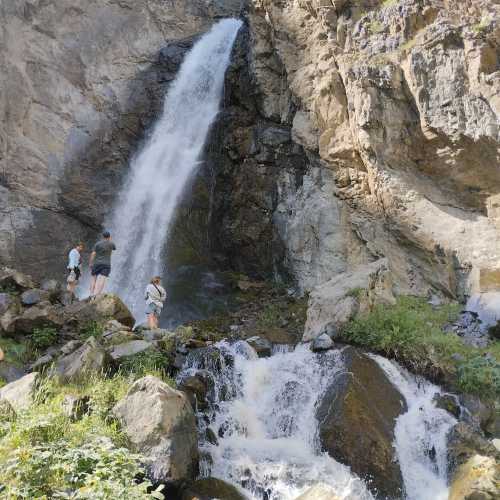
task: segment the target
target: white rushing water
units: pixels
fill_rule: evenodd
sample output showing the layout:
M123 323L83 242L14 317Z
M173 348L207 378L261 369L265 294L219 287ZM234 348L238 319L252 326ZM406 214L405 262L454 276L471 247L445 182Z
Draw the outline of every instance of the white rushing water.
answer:
M447 471L447 454L446 437L450 429L457 421L453 416L444 410L437 408L432 400L437 393L441 393L441 389L423 378L412 375L402 368L398 364L380 356L371 356L385 372L391 382L395 385L406 400L408 411L397 419L395 430L395 446L405 486L407 500L448 500Z
M225 19L218 23L196 43L185 59L165 99L163 112L146 143L133 160L130 167L130 173L120 194L111 218L107 225L118 248L114 255L110 285L111 291L119 292L121 297L129 306L138 320L142 319L144 312L143 290L151 277L163 271L162 256L179 201L185 189L200 163L200 157L211 125L218 114L226 70L229 65L232 47L242 23L234 19Z
M209 374L211 407L199 413L202 457L202 475L218 477L240 487L249 498L263 500L292 500L317 483L327 484L342 499L356 500L373 498L364 483L346 467L320 451L316 414L318 405L329 386L334 383L336 375L345 370L341 350L333 350L319 355L312 353L308 345L298 345L294 351L278 350L270 358L258 358L253 349L245 342L240 341L233 344L224 342L199 356L193 352L189 357L179 379L194 374ZM408 411L397 419L394 444L401 467L407 500L446 500L448 493L446 478L446 434L456 421L450 414L435 407L432 397L441 390L427 381L411 375L395 363L379 356L373 357L407 401ZM223 356L215 355L218 348Z

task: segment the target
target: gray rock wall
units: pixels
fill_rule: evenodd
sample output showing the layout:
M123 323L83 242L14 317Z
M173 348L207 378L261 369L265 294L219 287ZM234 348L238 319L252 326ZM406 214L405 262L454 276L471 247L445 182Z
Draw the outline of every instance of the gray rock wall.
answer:
M0 65L2 69L0 77L0 261L27 271L36 276L61 273L65 266L66 253L76 240L92 240L110 208L132 153L136 150L148 127L160 110L163 95L180 59L179 54L185 48L182 41L206 30L216 17L234 15L240 11L240 0L99 0L22 0L14 2L3 2L0 6ZM160 55L160 50L180 41L180 47Z

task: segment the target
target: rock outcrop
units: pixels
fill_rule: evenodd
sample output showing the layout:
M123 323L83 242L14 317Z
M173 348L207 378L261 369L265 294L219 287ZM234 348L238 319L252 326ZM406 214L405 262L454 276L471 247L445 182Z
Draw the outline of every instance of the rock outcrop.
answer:
M28 409L33 402L33 399L36 387L39 377L38 373L34 372L6 385L0 389L0 401L6 401L16 413Z
M194 479L198 471L198 452L196 423L193 410L185 394L170 387L156 377L148 376L135 382L128 391L127 396L115 406L114 411L131 443L133 449L145 455L149 461L148 465L152 479L156 481L176 481L188 479Z
M383 497L393 499L401 498L403 490L403 481L393 445L395 419L406 410L406 403L403 397L391 383L377 363L351 346L344 351L345 370L336 375L334 382L328 390L319 405L317 416L319 423L319 436L323 450L327 451L333 458L347 465Z

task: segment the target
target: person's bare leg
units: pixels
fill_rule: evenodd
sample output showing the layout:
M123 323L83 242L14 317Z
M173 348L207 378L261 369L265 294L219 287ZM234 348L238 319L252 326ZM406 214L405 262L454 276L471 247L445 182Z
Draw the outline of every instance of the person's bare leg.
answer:
M67 285L67 291L68 291L73 294L74 294L76 283L77 282L69 282Z
M97 276L92 275L91 277L90 290L90 295L91 297L95 295L95 291L96 287Z
M154 314L148 314L147 316L148 328L150 329L154 329Z
M99 295L104 292L103 291L105 287L106 281L107 280L106 276L100 275L97 278L95 289L95 295Z

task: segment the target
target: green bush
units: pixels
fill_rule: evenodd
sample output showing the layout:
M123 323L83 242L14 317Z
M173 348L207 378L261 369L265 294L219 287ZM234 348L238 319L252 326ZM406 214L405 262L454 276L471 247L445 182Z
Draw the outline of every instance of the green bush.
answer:
M16 419L3 419L0 423L0 498L18 499L31 498L109 499L114 498L140 499L163 498L159 491L148 493L151 489L150 482L144 482L143 457L131 453L123 448L127 441L117 422L110 417L111 409L125 394L133 380L119 375L109 379L101 378L96 375L82 384L62 385L51 379L46 379L41 383L33 406L28 410L17 415ZM61 404L66 394L89 397L91 401L91 411L78 421L72 421L63 414Z
M34 329L30 337L30 341L34 349L38 350L42 350L47 348L53 345L57 340L58 335L57 331L53 328L45 327L47 328Z

